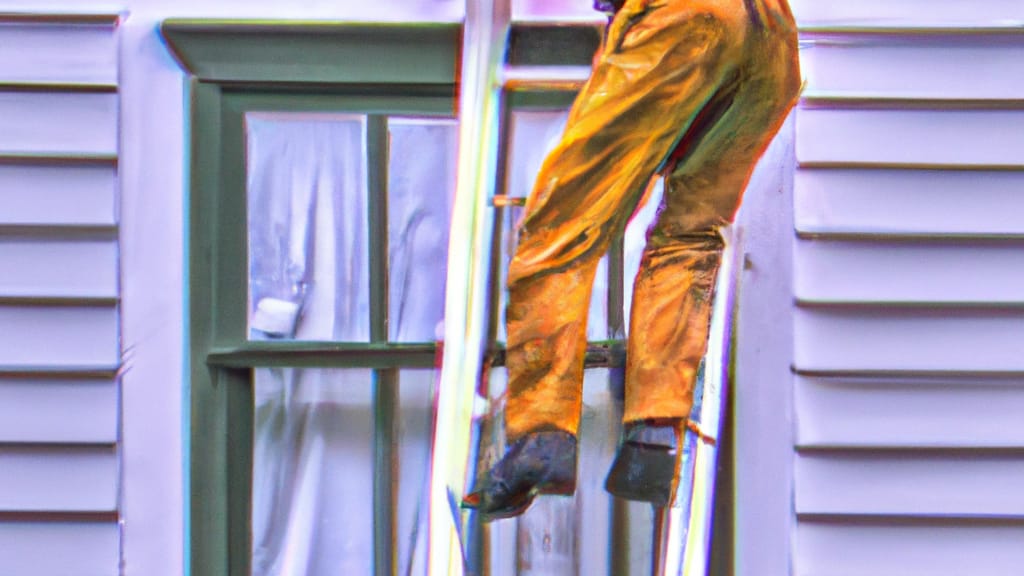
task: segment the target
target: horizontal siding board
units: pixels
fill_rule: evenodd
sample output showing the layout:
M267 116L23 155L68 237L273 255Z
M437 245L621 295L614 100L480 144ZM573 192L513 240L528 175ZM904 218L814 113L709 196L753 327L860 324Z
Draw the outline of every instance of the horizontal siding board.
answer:
M879 302L1024 304L1024 242L963 242L923 243L854 241L796 240L794 250L794 293L799 300L810 302Z
M842 169L801 169L796 172L794 187L795 228L801 233L830 234L870 233L920 235L1024 235L1024 172L998 172L930 170Z
M0 522L0 570L0 574L15 576L116 576L119 572L120 557L119 546L119 528L116 522Z
M894 447L959 448L1024 448L1024 426L1020 425L1024 407L1024 380L996 381L978 379L928 380L814 378L796 376L795 384L796 444L801 447Z
M57 368L64 367L105 367L118 364L118 315L116 307L12 306L2 305L0 312L0 365L7 369L46 366Z
M117 441L118 403L118 388L116 380L94 379L21 379L1 378L0 383L0 443L113 443Z
M113 154L117 152L118 113L118 98L116 94L94 93L70 93L20 92L0 92L0 154L15 153L59 154Z
M1024 475L1024 454L989 454L966 451L932 454L911 451L891 453L854 451L825 453L814 452L797 454L795 465L795 486L796 508L798 514L984 517L1024 519L1024 491L1020 488ZM958 428L963 424L953 420L949 425Z
M29 238L24 239L0 238L0 297L117 297L117 270L118 248L116 239L106 240L60 240Z
M113 85L117 83L117 41L116 30L113 26L48 23L0 22L0 82L65 83L76 83L102 85Z
M37 165L0 165L0 205L3 209L0 213L0 225L84 225L101 226L115 224L115 200L116 172L113 166Z
M924 310L798 309L794 311L794 359L796 369L802 371L871 371L882 370L981 372L1015 372L1024 370L1024 310Z
M955 524L926 523L814 522L805 522L797 524L794 552L794 575L802 576L1019 576L1024 560L1024 525L971 523Z
M827 163L972 166L1024 167L1024 110L941 110L802 108L797 111L797 161L802 164Z
M799 24L804 27L817 26L844 26L886 28L899 27L985 28L994 27L1019 28L1024 19L1024 5L1018 0L897 0L860 0L853 2L846 0L789 0Z
M40 512L92 512L115 511L117 506L118 470L115 447L79 448L38 446L0 447L0 511L13 512L23 511Z
M1000 39L983 36L948 36L932 38L833 36L812 36L803 39L810 46L801 52L801 62L808 84L804 92L805 97L901 98L918 99L988 99L1003 100L1024 99L1024 35Z

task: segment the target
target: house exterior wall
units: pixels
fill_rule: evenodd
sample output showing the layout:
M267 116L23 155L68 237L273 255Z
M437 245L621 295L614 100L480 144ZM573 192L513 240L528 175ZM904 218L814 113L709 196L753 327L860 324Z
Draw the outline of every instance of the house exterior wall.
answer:
M0 14L0 573L58 574L77 570L114 573L119 560L120 460L119 361L120 357L118 203L119 111L118 24L116 16L39 18Z
M1010 485L1021 473L1021 355L1019 251L1012 241L1024 232L1018 187L1022 168L1021 61L1024 8L1018 0L792 0L794 11L806 30L807 103L790 119L758 173L742 219L748 255L743 285L737 391L736 470L737 573L749 576L957 572L1009 574L1021 563L1020 494ZM156 27L168 17L406 20L458 20L463 10L457 1L304 2L301 11L278 0L126 0L117 4L80 0L0 0L0 12L121 14L120 22L94 41L116 104L89 91L51 102L0 89L0 122L24 123L0 133L0 154L88 152L116 156L116 168L74 167L69 186L52 186L48 169L14 173L9 163L0 164L0 226L20 233L0 237L0 264L24 275L0 274L0 365L11 367L0 385L0 572L62 573L70 561L85 573L174 576L185 573L185 424L185 204L187 176L183 74L162 44ZM589 18L589 2L522 0L515 4L518 15ZM120 366L119 377L37 379L28 366ZM8 39L0 37L0 82L60 83L79 79L3 77ZM74 31L40 48L76 62ZM63 227L108 231L119 240L44 235ZM948 29L950 35L903 35L878 32L919 27ZM62 132L75 126L92 126L80 142ZM14 197L28 177L39 192Z
M1015 487L1024 471L1023 430L1016 415L1024 404L1024 314L1024 282L1019 265L1024 219L1014 208L1024 177L1024 116L1019 103L1024 94L1024 6L1017 2L807 2L794 4L804 17L805 100L796 112L793 257L792 362L793 497L791 574L1015 574L1024 556L1020 548L1022 503Z

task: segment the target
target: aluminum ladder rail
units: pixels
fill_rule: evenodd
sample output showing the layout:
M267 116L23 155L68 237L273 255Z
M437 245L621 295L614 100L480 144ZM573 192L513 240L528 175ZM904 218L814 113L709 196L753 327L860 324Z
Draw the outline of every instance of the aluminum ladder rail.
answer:
M726 243L716 284L707 350L704 357L704 370L694 395L694 404L690 419L698 428L704 437L688 429L685 433L683 443L684 454L679 473L680 479L673 506L655 512L654 555L651 572L655 576L707 576L710 564L710 552L718 455L718 440L721 434L732 374L733 331L740 273L741 235L734 226L721 231Z
M472 427L477 382L482 366L487 334L488 283L494 215L490 204L496 182L501 88L498 77L511 17L511 0L467 0L459 91L459 142L457 187L450 234L444 339L441 375L436 400L436 417L432 448L429 493L427 570L429 576L462 576L465 565L460 535L465 533L464 515L460 514L459 505L465 491L471 451Z

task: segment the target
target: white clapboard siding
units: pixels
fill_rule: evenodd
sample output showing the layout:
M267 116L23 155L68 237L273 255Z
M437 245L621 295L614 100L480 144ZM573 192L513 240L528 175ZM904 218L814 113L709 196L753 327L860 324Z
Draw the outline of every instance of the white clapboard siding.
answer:
M65 92L37 92L15 91L11 92L0 92L0 154L65 154L116 155L118 127L118 95L113 93Z
M15 576L62 576L77 575L100 576L116 576L120 573L119 528L117 522L77 521L0 521L0 574Z
M0 240L0 297L117 297L117 260L118 248L116 239L70 239L27 237Z
M1024 172L866 169L803 169L796 172L794 187L796 230L803 234L874 234L962 236L1024 236Z
M1024 242L897 242L796 240L794 257L794 293L800 301L808 303L889 303L896 302L919 303L1024 304Z
M92 443L114 444L117 440L118 406L118 385L114 379L81 379L59 378L31 379L23 378L0 378L0 444L24 443L69 444Z
M898 371L1010 372L1024 371L1024 309L991 310L910 309L807 308L797 308L794 315L795 331L794 363L797 370L813 372Z
M119 366L121 355L119 328L119 261L117 200L119 119L117 15L26 14L0 12L0 576L116 576L120 571Z
M989 454L982 452L961 451L931 454L919 451L874 452L866 453L851 451L819 452L799 453L795 465L795 481L801 488L796 495L796 510L798 514L826 515L902 515L948 517L974 517L1024 519L1024 491L1019 488L1024 475L1024 454Z
M0 226L38 226L42 225L111 226L115 223L115 202L116 174L114 165L20 165L0 165Z
M117 38L113 31L113 24L90 24L4 22L0 19L0 83L66 83L113 86L117 81Z
M812 165L837 163L890 165L911 164L927 165L1024 167L1024 110L980 109L871 109L824 107L813 107L797 110L797 159L799 163Z
M793 568L796 576L1019 576L1024 565L1024 525L999 522L979 522L947 523L933 521L911 522L837 521L805 521L798 524L795 542L795 552L800 561Z
M0 326L5 327L0 333L0 366L16 368L33 368L41 366L51 366L57 368L109 368L117 365L119 359L118 324L117 308L110 306L24 306L0 305Z
M0 446L0 511L11 512L114 512L117 506L117 456L115 446L87 447Z
M1020 423L1024 410L1024 377L1001 380L974 378L941 379L859 378L821 378L797 377L795 385L796 441L798 448L854 447L859 448L1024 448L1024 427Z
M1024 215L1024 7L1021 0L791 0L802 29L802 64L806 79L805 99L797 112L793 263L794 328L794 499L796 518L792 567L796 576L1005 576L1024 573L1024 493L1019 489L1024 473Z
M1019 27L1024 20L1024 5L1018 0L841 0L790 0L790 5L801 27L805 29L818 26L872 28L944 28L979 29Z
M872 98L911 98L952 100L959 99L1013 100L1024 92L1024 44L1007 39L984 36L945 35L910 39L899 37L865 37L854 34L832 34L809 35L805 40L807 45L802 52L802 66L808 80L804 96L810 98L833 97Z

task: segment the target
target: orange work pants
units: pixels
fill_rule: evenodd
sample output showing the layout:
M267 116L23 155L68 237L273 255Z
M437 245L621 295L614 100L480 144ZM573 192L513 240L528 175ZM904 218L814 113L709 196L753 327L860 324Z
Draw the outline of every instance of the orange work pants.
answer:
M665 176L665 193L656 221L650 230L634 290L627 356L624 421L689 417L697 367L706 349L713 289L724 245L718 230L732 221L755 165L796 101L800 84L796 28L786 0L629 0L612 20L590 76L573 105L560 143L546 158L527 203L509 273L507 312L509 395L506 407L506 432L511 441L531 431L558 429L576 434L580 417L587 314L596 266L614 238L621 234L653 176Z

